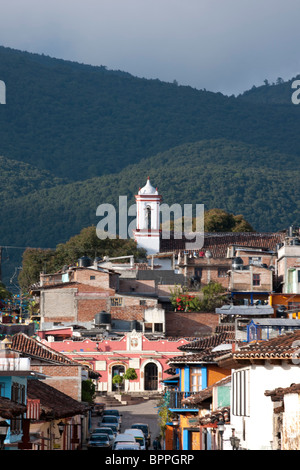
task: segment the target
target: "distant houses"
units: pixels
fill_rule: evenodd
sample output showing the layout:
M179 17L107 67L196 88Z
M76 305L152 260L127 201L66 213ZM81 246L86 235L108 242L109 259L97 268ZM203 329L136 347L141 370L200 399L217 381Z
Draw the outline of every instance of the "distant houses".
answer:
M42 449L75 449L80 447L88 433L90 407L82 401L82 383L88 379L95 386L95 399L101 401L110 396L116 397L123 404L132 397L146 398L163 397L168 417L164 430L164 450L267 449L299 449L299 427L300 261L300 231L295 227L279 233L206 233L202 249L187 251L184 239L160 239L157 223L157 211L160 197L149 181L139 192L140 215L137 238L149 249L148 264L130 260L80 258L72 265L62 267L57 273L41 273L39 283L31 288L37 307L27 323L9 322L3 314L1 326L3 356L0 386L0 417L14 426L14 417L22 417L24 426L6 436L5 446ZM187 295L201 297L203 287L214 283L223 286L224 304L209 311L190 309L175 310L171 301L176 286ZM14 375L8 367L7 354L12 354ZM128 369L134 369L136 373L132 380L125 378ZM17 386L23 394L20 402L14 399ZM123 378L118 387L113 379L117 375Z

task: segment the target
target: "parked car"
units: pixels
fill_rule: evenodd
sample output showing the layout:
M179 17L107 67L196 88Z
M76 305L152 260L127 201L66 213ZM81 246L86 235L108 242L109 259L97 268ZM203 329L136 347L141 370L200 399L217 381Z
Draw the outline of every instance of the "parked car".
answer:
M137 443L124 443L120 442L122 443L117 443L115 448L113 449L117 451L120 450L137 450L141 450L140 445Z
M113 430L113 429L109 427L106 427L102 426L104 427L99 427L95 428L92 432L92 434L106 434L109 438L111 443L113 444L114 441L117 434L117 432Z
M113 409L105 409L103 413L103 415L110 415L118 417L119 419L120 425L122 421L122 414L120 414L119 410Z
M151 444L151 435L150 430L148 424L142 423L136 423L132 425L131 428L138 429L142 430L145 436L146 442L146 447L149 448Z
M92 433L89 440L87 444L87 449L90 450L97 449L101 449L110 450L112 447L112 443L111 443L107 434L94 434Z
M142 430L137 428L129 428L131 429L127 429L123 432L126 434L130 434L133 435L137 443L139 443L141 450L146 450L146 441L145 436Z
M98 416L102 415L102 414L105 409L105 404L103 403L96 403L93 405L92 412L92 416Z
M120 423L118 417L114 416L107 415L103 415L102 418L101 422L101 426L109 426L112 424L116 425L119 432L120 430Z
M105 423L103 425L102 421L99 421L98 423L98 427L107 427L113 430L113 431L115 435L116 436L119 432L119 424Z
M113 450L117 450L119 444L136 444L136 441L133 435L124 433L119 433L115 439L113 446Z

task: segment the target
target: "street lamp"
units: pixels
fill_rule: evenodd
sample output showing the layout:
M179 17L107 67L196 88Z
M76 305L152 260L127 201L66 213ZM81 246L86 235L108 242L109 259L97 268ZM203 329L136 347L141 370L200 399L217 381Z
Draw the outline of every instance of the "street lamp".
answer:
M65 427L65 423L61 421L57 424L60 435L61 437L62 435Z
M224 420L223 422L222 420L217 423L218 430L220 437L220 450L223 450L223 434L225 429Z
M0 449L3 450L4 448L4 443L7 433L9 425L5 420L1 420L3 421L0 421Z

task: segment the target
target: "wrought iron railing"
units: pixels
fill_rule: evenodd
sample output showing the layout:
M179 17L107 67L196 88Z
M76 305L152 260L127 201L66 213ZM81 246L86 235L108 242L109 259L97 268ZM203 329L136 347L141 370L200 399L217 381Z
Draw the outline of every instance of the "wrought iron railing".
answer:
M170 391L169 400L169 408L173 408L188 409L195 408L195 405L191 403L185 403L184 400L189 397L195 396L195 395L200 392L190 392L174 391Z

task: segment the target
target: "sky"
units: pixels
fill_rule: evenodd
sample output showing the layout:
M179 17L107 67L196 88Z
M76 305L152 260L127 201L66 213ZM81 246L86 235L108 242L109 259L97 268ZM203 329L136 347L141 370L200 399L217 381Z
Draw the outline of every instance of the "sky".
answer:
M300 0L83 0L0 0L0 45L13 48L92 65L103 65L112 70L120 70L138 77L172 82L176 80L179 84L226 94L238 94L254 86L261 86L266 78L271 84L280 77L287 81L300 73L299 21L300 17Z

